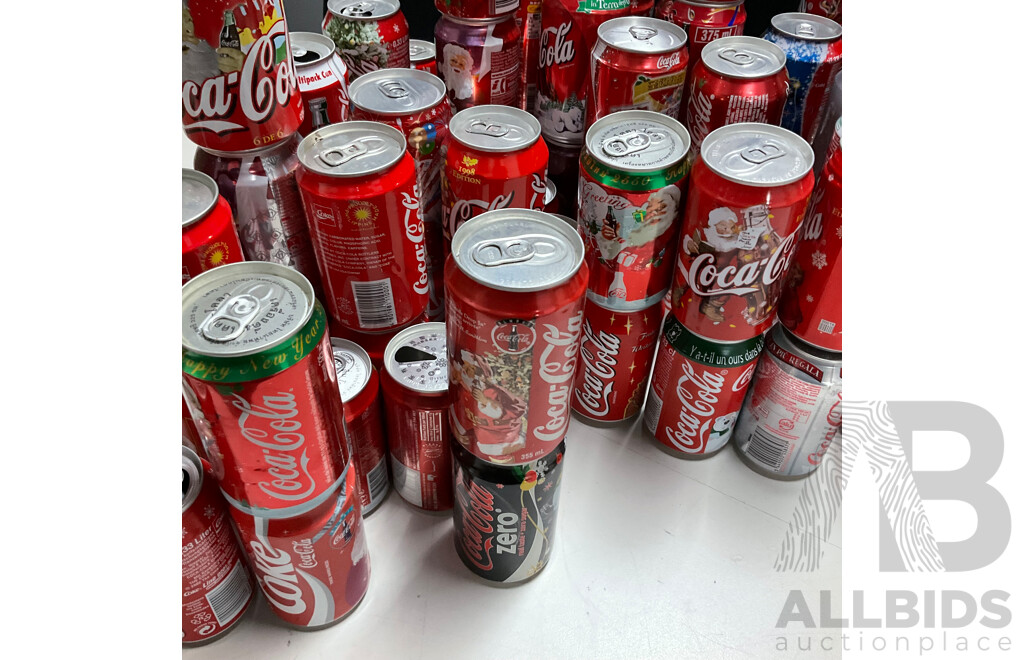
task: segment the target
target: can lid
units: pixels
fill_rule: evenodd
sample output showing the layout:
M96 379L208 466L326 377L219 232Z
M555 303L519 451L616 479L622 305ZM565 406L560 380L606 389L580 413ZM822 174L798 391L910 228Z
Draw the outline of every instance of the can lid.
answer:
M438 77L426 71L415 69L390 68L377 70L363 75L351 83L348 89L351 102L354 106L371 113L383 115L403 115L423 111L436 106L446 95L445 83Z
M289 32L289 40L292 57L298 70L320 62L331 56L335 52L336 46L333 40L321 34L306 32Z
M557 194L557 189L554 182L549 178L545 178L545 192L544 203L545 207L552 202L555 198Z
M236 357L254 354L286 342L300 330L313 314L315 300L312 285L302 274L289 267L269 262L254 261L228 264L204 272L188 281L182 288L182 344L184 349L202 355L217 357Z
M812 14L796 12L788 12L775 15L771 20L772 27L778 32L793 38L810 41L832 41L841 37L842 29L840 24L826 17Z
M735 78L752 79L767 77L780 71L785 67L787 59L784 51L777 45L764 39L738 35L718 38L705 46L701 54L702 61L708 69L718 74Z
M541 126L537 118L524 110L500 105L479 105L460 111L454 115L449 125L449 132L454 139L471 148L489 152L509 152L521 150L533 144L540 138Z
M192 449L182 445L182 510L183 514L195 501L202 488L203 480L205 476L200 458Z
M362 21L377 20L391 16L398 12L400 3L390 0L329 0L327 7L329 13L343 17L349 20Z
M564 222L553 216L538 210L509 208L485 212L471 219L457 229L452 239L451 252L456 265L471 279L492 289L516 292L530 292L548 289L566 282L578 272L583 261L584 247L580 235Z
M445 324L441 322L430 322L414 325L399 332L388 343L383 356L383 362L386 372L398 383L408 389L421 393L432 394L447 391L449 386L449 376Z
M629 110L614 113L597 120L587 132L585 142L588 152L602 164L622 171L633 172L656 171L670 167L684 159L690 149L691 139L685 127L675 119L659 113L645 110Z
M347 403L358 395L370 381L373 368L368 353L356 343L345 339L332 337L331 342L340 395L343 403Z
M347 121L342 123L325 126L307 135L298 146L297 153L300 163L308 170L331 177L358 177L385 170L400 162L406 152L404 135L394 127L371 121Z
M727 180L755 187L770 187L782 185L799 180L811 170L814 158L813 150L805 140L789 130L776 126L759 123L739 123L724 126L709 133L701 145L701 157L710 169Z
M661 19L639 16L626 16L605 21L598 28L598 38L607 44L623 51L644 54L657 54L680 50L687 44L687 33L679 26Z
M219 191L216 183L210 176L192 169L182 168L182 228L187 227L204 218L213 210L217 203L219 195Z
M416 39L409 39L410 57L411 62L419 62L428 61L436 58L436 47L434 42Z

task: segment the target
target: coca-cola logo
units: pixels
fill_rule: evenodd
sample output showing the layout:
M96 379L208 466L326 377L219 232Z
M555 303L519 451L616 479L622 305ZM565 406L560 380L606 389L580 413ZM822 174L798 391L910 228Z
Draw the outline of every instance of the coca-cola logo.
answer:
M816 240L820 238L822 234L822 212L816 212L811 217L806 219L802 226L801 233L801 240L810 241Z
M585 412L596 418L601 418L607 415L610 407L608 399L613 387L621 341L618 337L602 330L596 336L588 319L583 325L583 337L580 349L582 360L581 387L577 387L575 391L576 401Z
M516 319L505 319L497 322L491 332L492 342L496 349L503 353L515 355L525 353L533 347L536 339L535 331L527 321Z
M725 381L724 373L714 373L704 369L702 374L697 374L693 364L687 360L681 360L681 368L683 372L677 383L676 390L677 397L682 407L675 428L665 427L671 442L681 451L689 453L701 453L707 444L707 438Z
M541 69L557 64L564 64L572 61L575 56L574 41L565 39L572 29L572 22L564 22L557 27L548 27L543 29L540 40L540 50L539 65Z
M828 426L822 441L816 451L811 453L807 459L810 464L815 466L819 465L835 437L841 433L842 425L842 393L840 392L836 401L832 404L826 417L826 422Z
M744 295L756 292L759 287L753 286L759 282L767 288L784 275L787 271L795 249L797 232L795 231L784 239L778 248L769 256L756 261L747 262L738 267L731 265L719 269L716 263L716 255L711 253L700 254L693 260L685 274L689 285L697 294L705 296L730 295Z
M690 131L693 137L694 143L699 143L703 141L711 131L711 124L712 104L711 99L706 96L698 89L693 89L687 108L687 127Z
M447 226L450 236L453 236L457 228L476 215L488 211L510 207L514 196L514 190L506 195L499 195L489 202L481 200L457 200L453 205L447 216Z
M303 447L305 438L301 432L302 422L295 418L299 414L295 397L292 393L281 392L262 396L262 405L254 405L239 395L233 393L233 405L242 412L238 419L238 425L243 438L262 449L263 461L267 467L264 473L271 479L258 482L259 489L275 499L292 502L306 500L315 490L316 484L308 469L309 460Z
M659 57L657 61L657 68L662 69L668 69L679 65L681 61L679 50L669 55Z
M541 380L548 384L547 401L545 414L548 421L533 428L533 433L536 438L544 442L559 441L564 437L568 423L571 385L574 379L583 321L583 312L581 311L569 319L565 332L551 324L545 324L546 331L542 336L545 346L540 358L539 373Z
M540 209L544 209L544 200L547 194L547 188L545 178L536 173L531 173L531 187L532 195L529 208Z
M304 539L300 541L293 541L292 544L293 551L299 556L299 566L303 568L312 568L318 565L316 558L314 548L311 539Z
M403 206L405 210L404 224L408 240L415 245L415 252L419 277L413 284L413 288L416 293L423 295L429 293L429 280L426 263L426 253L424 241L425 227L420 215L419 190L414 183L412 196L405 192L401 193Z
M282 612L289 614L302 614L306 609L306 604L303 598L303 590L289 554L257 539L250 541L250 551L255 569L258 575L263 592L270 604Z
M468 488L464 488L461 479L455 491L462 513L459 537L463 551L472 564L483 571L490 571L494 566L490 553L494 546L493 527L494 495L474 482L469 480Z

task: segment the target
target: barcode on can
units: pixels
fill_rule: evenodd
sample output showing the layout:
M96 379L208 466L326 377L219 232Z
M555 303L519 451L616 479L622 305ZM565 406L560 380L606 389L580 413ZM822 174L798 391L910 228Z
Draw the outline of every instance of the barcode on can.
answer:
M663 405L663 401L657 395L652 387L649 392L644 412L644 426L653 434L656 430L658 421L660 417Z
M376 466L367 473L366 478L368 487L370 503L368 508L373 508L386 492L388 487L387 464L386 458L382 457Z
M495 0L495 13L499 14L504 12L511 11L517 8L520 0Z
M780 472L783 464L787 457L790 449L790 443L784 439L775 437L760 428L755 428L746 451L747 455L774 472Z
M398 324L390 279L383 279L378 281L364 282L351 281L351 285L359 323L362 328L385 328L394 326Z
M234 566L223 582L209 592L206 597L210 607L219 624L223 626L232 621L247 604L251 595L251 586L245 567L240 561L236 561Z
M819 332L827 334L832 334L835 328L836 323L826 320L822 319L819 324L818 328Z

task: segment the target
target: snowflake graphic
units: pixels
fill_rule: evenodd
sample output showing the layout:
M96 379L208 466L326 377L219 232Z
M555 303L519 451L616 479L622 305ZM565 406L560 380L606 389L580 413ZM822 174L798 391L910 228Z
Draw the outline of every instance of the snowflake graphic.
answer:
M545 476L549 469L545 460L541 460L537 462L536 471L540 479Z
M811 295L807 295L806 297L806 301L809 303L813 303L814 301L814 297Z
M815 251L811 256L812 265L818 269L823 269L827 264L826 255L820 251Z
M182 538L185 538L187 534L187 532L183 525L182 530Z
M204 508L203 515L207 518L213 518L216 514L216 509L212 505L208 505Z
M554 483L549 481L543 488L543 492L544 490L546 492L550 490Z
M401 31L399 26L396 22L393 26L393 30L395 33L399 33Z
M841 225L836 228L836 234L839 239L842 239L842 227Z

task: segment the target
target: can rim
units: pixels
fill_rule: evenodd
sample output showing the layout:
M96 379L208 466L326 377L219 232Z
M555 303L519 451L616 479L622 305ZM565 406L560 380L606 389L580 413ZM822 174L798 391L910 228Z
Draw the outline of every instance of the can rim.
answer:
M414 336L420 336L429 332L438 332L444 339L447 346L446 327L445 322L426 322L414 325L399 331L388 343L384 351L382 361L386 372L393 381L404 389L423 394L442 394L448 391L448 378L446 377L445 387L441 389L426 389L413 387L397 378L392 368L395 364L394 357L401 344L408 339Z
M277 149L281 149L294 141L296 137L300 137L297 129L293 133L272 144L256 148L237 151L224 151L196 145L197 151L201 150L211 155L223 158L260 158L272 155L271 152Z
M441 12L441 20L447 19L455 23L472 26L481 26L497 24L515 17L515 9L497 16L476 18L454 16Z
M393 2L390 0L329 0L327 7L328 13L339 18L346 20L366 22L367 21L374 21L392 16L398 12L400 7L398 2ZM386 5L391 7L390 11L384 10L388 13L376 14L372 14L368 16L346 16L341 13L346 7L363 3L381 5Z
M291 32L288 33L289 39L289 49L296 69L305 69L319 64L328 59L336 53L337 47L333 40L322 34L310 32L299 31ZM314 52L318 57L314 60L303 62L299 62L296 58L296 48L305 52ZM303 42L314 43L328 50L324 53L301 46Z
M624 16L604 21L599 26L597 32L598 39L608 47L621 51L645 55L657 55L686 49L688 44L688 35L681 27L671 22L657 18L645 16ZM657 50L647 50L631 47L627 44L613 43L608 40L607 33L614 28L628 25L639 25L665 31L681 40L679 45L669 45Z
M348 403L354 399L363 392L371 380L373 367L369 356L366 350L353 341L339 337L330 337L330 343L332 347L332 352L337 349L351 353L367 367L366 372L366 377L362 380L357 389L346 397L344 392L340 391L340 377L339 380L339 392L343 403Z
M208 205L188 219L182 218L182 228L184 229L193 225L204 219L214 210L218 203L220 196L219 189L215 181L208 175L203 172L189 168L182 168L182 176L183 180L188 179L192 180L203 185L213 193L212 199Z
M732 6L730 5L740 6L744 4L745 0L685 0L686 4L704 7L711 7Z
M800 357L808 360L815 359L821 361L832 363L826 366L831 367L838 366L842 361L842 351L834 351L817 346L798 336L781 322L776 324L781 330L784 340L788 341L790 345L781 347L790 352L795 353ZM776 337L772 336L771 340L777 344L780 343Z
M810 145L799 135L782 127L769 124L750 122L725 125L710 132L703 140L700 149L701 161L716 175L727 180L747 186L760 188L784 186L800 180L812 170L814 161L814 154ZM794 143L805 162L805 166L787 178L768 182L759 182L746 180L737 175L722 171L716 164L708 160L705 150L709 150L720 136L745 131L766 133L778 139Z
M784 35L797 40L817 42L829 42L839 40L842 36L842 26L835 21L826 17L802 12L785 12L773 16L771 20L771 28ZM834 33L820 36L815 35L811 36L800 34L784 26L787 21L799 21L819 25Z
M491 104L470 107L455 113L449 123L449 136L465 147L479 151L491 153L513 153L530 148L541 139L542 128L539 120L532 114L516 107ZM460 138L459 132L461 124L467 124L478 115L494 112L507 112L524 121L530 130L531 139L527 142L509 147L487 147L469 143Z
M765 39L743 35L734 35L717 39L705 46L701 53L701 60L706 67L713 72L725 77L745 80L765 78L774 75L785 68L788 59L784 51L776 44ZM723 48L734 44L752 47L756 50L761 47L776 57L777 65L767 70L747 75L733 71L725 71L715 67L719 64L712 56L719 54Z
M597 120L586 132L583 148L596 160L607 167L626 172L656 172L669 169L683 161L691 150L692 140L689 132L681 122L669 116L657 112L645 110L627 110L613 113ZM610 159L603 154L603 150L595 146L599 131L603 130L610 125L616 125L630 120L637 121L645 121L655 124L660 124L676 133L680 138L684 147L678 157L667 163L652 167L630 166Z
M407 153L404 147L406 140L404 135L396 128L387 124L371 121L350 120L340 123L327 125L312 132L303 138L296 150L297 158L304 169L322 176L341 179L350 179L362 177L386 171L399 164ZM327 171L322 167L316 165L311 156L314 146L325 139L339 133L352 131L362 129L372 134L375 132L387 135L404 148L397 149L391 159L373 167L356 170L352 172L337 172Z
M183 445L182 448L182 465L183 479L187 473L189 480L189 487L183 492L182 499L182 513L185 513L195 502L202 488L205 477L206 476L202 466L201 460L196 452L189 448Z
M403 116L424 111L432 108L445 99L447 94L447 89L443 80L437 76L427 71L411 68L384 68L365 74L348 84L348 95L352 105L361 110L375 115L388 116ZM428 103L407 108L392 110L378 110L359 103L356 98L362 87L378 82L382 78L404 78L418 79L430 85L437 96ZM348 121L344 124L351 124L353 121Z

